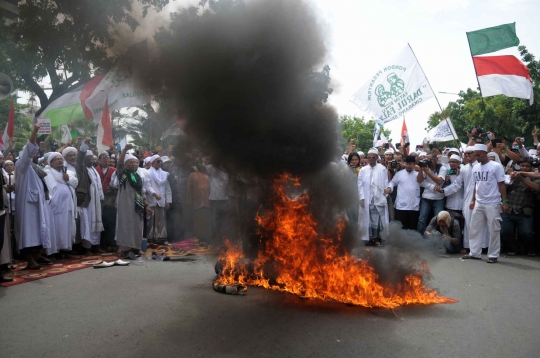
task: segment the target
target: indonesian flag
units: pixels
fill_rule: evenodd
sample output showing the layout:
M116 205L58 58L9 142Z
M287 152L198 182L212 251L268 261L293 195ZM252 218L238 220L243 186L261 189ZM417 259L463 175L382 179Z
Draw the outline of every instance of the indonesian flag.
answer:
M409 136L405 120L405 117L403 117L403 121L401 133L401 138L400 142L402 146L406 143L410 142Z
M533 103L534 97L532 81L529 75L529 69L518 59L514 56L510 55L505 55L501 56L474 56L473 60L483 98L500 94L510 97L529 99L531 106Z
M12 100L9 114L5 129L3 133L2 138L0 138L0 148L1 150L5 150L7 148L9 139L14 137L14 104L13 100Z

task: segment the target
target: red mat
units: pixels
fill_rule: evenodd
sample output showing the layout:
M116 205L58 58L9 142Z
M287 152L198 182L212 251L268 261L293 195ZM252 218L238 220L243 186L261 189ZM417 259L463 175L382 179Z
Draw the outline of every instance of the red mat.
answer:
M117 261L120 257L115 253L104 253L102 254L95 254L92 256L81 257L80 259L69 259L57 260L51 265L45 265L41 264L41 270L26 270L26 262L20 261L15 262L15 267L13 276L14 281L0 284L1 287L8 287L44 278L58 275L82 269L91 267L96 264L106 261Z

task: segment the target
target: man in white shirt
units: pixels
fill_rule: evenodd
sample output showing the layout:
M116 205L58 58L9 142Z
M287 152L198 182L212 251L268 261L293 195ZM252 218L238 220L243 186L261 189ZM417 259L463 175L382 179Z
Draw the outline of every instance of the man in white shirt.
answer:
M377 246L382 246L380 232L384 230L388 224L389 218L385 189L388 188L388 177L387 170L383 165L376 163L379 157L377 148L371 148L367 155L368 164L360 170L357 181L360 203L359 223L362 228L366 229L362 236L362 240L366 241L366 245Z
M409 155L405 160L405 170L401 170L396 173L385 191L385 194L389 194L397 187L398 189L395 204L395 220L400 221L402 224L404 229L412 230L416 230L419 215L420 195L420 186L417 180L418 173L415 170L415 157Z
M464 259L481 259L482 244L482 237L485 226L489 230L489 236L488 263L496 263L500 252L501 208L502 203L502 212L507 212L509 208L506 197L506 190L504 170L501 164L489 160L487 156L487 146L483 144L475 144L474 151L479 162L473 169L473 177L476 184L475 186L474 195L469 207L472 212L469 242L470 246L470 254L462 257Z
M172 193L168 178L169 174L161 169L162 161L160 155L153 155L148 162L152 164L150 168L146 173L145 177L143 178L144 190L148 204L152 211L151 215L147 220L147 237L148 241L157 242L161 244L165 242L168 234L166 229L167 225L166 220L166 213L172 201Z
M209 199L211 212L212 226L212 236L215 244L218 245L222 244L224 234L225 236L224 226L226 219L229 200L228 191L229 193L229 177L227 173L211 164L205 166L207 175L208 175L210 183L210 190Z
M429 222L433 216L437 216L439 212L444 210L444 194L435 191L435 186L442 185L443 182L446 175L446 167L436 164L436 160L433 160L432 155L428 155L425 161L425 165L419 162L421 169L418 173L418 183L425 188L421 198L419 218L417 226L417 231L423 235Z
M436 186L435 190L445 195L446 199L445 208L449 211L462 215L463 203L463 177L460 170L461 158L455 154L451 154L449 161L449 168L446 175L445 181L442 186Z

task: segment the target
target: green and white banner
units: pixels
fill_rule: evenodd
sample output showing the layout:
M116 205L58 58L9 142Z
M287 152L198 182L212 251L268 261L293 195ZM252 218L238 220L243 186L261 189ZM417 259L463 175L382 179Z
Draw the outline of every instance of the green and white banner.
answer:
M400 118L406 113L434 96L433 92L426 77L409 45L407 45L395 58L386 65L377 70L370 79L352 96L351 101L358 106L361 110L369 113L384 123Z

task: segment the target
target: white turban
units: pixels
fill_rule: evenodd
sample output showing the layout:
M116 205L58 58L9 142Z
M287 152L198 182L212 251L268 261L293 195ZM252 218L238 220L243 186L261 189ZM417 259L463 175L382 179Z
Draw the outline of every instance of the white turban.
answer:
M475 150L474 147L475 146L467 146L465 150L465 152L471 152Z
M378 155L379 153L377 149L375 148L370 148L368 152L368 154L376 154Z
M455 154L454 154L450 156L450 159L456 160L460 162L461 162L461 157Z
M65 148L62 152L62 154L64 157L71 152L73 152L77 153L77 149L73 147L69 147Z
M477 143L476 145L475 143L474 150L477 151L482 151L487 152L487 146L483 144Z
M152 155L154 156L150 157L149 162L152 163L157 159L161 157L160 156L156 154L157 155Z
M127 163L128 160L134 159L138 160L138 158L133 155L129 154L126 154L124 159L124 163Z
M62 157L63 156L59 153L57 152L54 152L50 153L50 154L48 158L49 163L51 163L54 159L58 157Z

